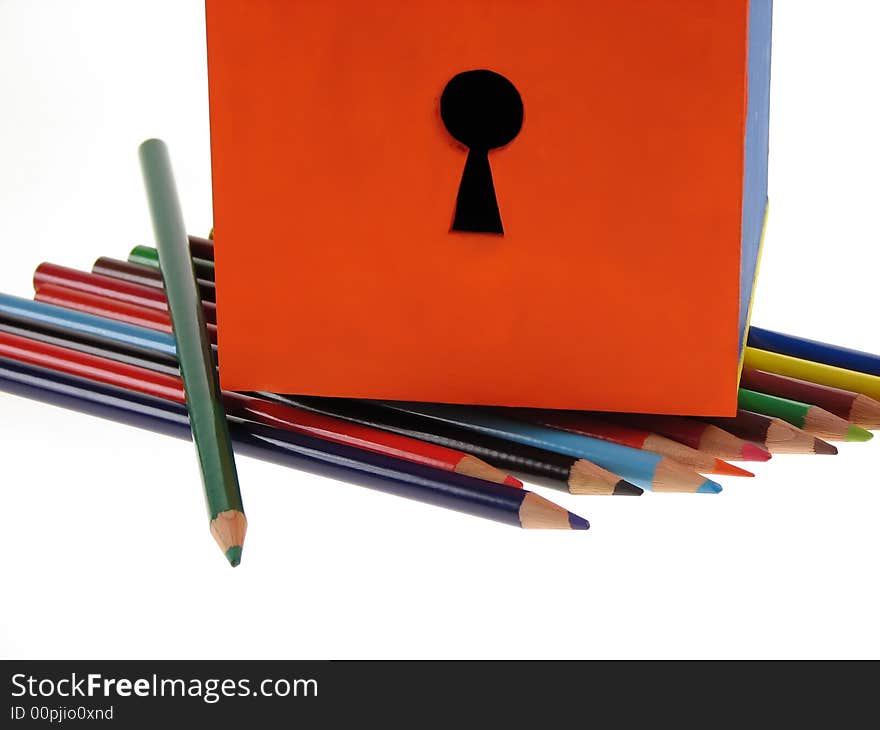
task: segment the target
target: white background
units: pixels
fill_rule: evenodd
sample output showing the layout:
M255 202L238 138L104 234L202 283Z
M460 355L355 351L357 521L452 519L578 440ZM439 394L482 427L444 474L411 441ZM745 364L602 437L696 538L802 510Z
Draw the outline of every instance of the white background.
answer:
M0 656L11 657L132 658L561 657L876 657L880 652L877 562L880 551L880 443L842 446L839 457L776 457L751 480L726 479L721 496L647 495L639 499L589 498L550 493L594 523L589 533L530 533L248 460L238 462L251 526L241 567L231 571L209 536L192 445L0 394L0 524L4 554L0 567ZM168 2L0 0L0 290L29 297L34 266L45 260L86 269L101 254L123 258L131 245L152 241L135 151L140 140L159 135L170 147L190 231L204 235L212 223L203 7L198 0ZM777 0L774 23L770 181L771 213L754 323L878 352L877 304L880 107L877 91L880 5L872 0Z

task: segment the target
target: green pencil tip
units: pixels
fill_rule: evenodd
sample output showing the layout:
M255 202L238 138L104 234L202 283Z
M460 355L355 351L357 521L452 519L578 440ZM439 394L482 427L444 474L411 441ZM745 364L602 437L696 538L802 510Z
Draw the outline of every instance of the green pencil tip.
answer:
M870 440L873 438L873 434L869 431L856 425L851 425L848 429L846 435L846 441L851 442L865 442Z
M226 552L226 556L229 562L232 567L236 567L241 563L242 547L240 546L231 546Z

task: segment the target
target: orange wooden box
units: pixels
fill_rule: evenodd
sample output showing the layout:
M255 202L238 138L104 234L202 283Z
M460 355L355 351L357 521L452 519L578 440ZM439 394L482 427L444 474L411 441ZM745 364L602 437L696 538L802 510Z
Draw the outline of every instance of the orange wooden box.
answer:
M771 1L767 0L451 0L415 2L400 0L207 0L207 23L221 381L225 388L334 396L682 414L731 414L735 408L738 361L765 213ZM455 76L487 69L508 80L522 104L521 128L505 146L493 147L511 99L483 78L451 107ZM487 169L504 233L461 228L460 219L486 211ZM450 113L470 130L454 137Z

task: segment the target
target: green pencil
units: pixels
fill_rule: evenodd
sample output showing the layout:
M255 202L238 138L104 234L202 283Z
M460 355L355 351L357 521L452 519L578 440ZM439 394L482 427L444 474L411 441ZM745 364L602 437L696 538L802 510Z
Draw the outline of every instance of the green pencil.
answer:
M131 263L150 266L156 268L160 266L160 258L159 253L156 248L141 245L137 245L129 252L128 261ZM214 280L214 264L211 260L193 257L192 263L198 278L205 279Z
M740 388L738 396L738 408L783 420L815 436L830 441L866 441L872 439L872 433L841 418L817 406L789 399Z
M199 293L167 148L162 140L150 139L140 145L139 154L173 329L191 427L198 456L210 519L211 532L233 568L239 564L247 525L241 498L229 431L205 326Z

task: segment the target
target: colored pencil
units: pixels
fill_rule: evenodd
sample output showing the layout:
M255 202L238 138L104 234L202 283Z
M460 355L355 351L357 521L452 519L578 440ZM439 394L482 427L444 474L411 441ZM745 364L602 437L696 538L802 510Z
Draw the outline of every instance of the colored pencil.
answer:
M124 346L134 353L151 353L163 362L177 364L175 340L170 334L129 325L125 323L37 301L0 293L0 317L7 322L35 323L58 336L73 332L84 341L101 346Z
M486 480L521 488L522 482L473 456L453 449L315 413L288 405L225 390L222 394L224 405L229 414L284 430L291 430L444 470L453 471ZM45 343L29 337L21 337L0 331L0 356L90 379L183 404L186 400L183 383L179 376L155 371L79 351L69 347Z
M746 346L743 366L807 381L860 393L876 400L880 400L880 377L873 375L766 351Z
M196 258L202 258L213 262L214 258L214 245L213 240L191 235L188 236L191 255Z
M53 284L46 284L35 291L35 300L74 310L162 332L173 333L170 313L136 305L97 294L88 293ZM217 325L205 323L205 331L210 345L216 345L217 337Z
M435 404L372 401L384 407L424 416L494 436L588 460L645 489L661 491L716 493L721 491L721 486L666 457L597 439L530 424L501 416L492 411L466 407Z
M175 362L171 364L144 355L130 354L123 345L114 349L104 346L99 346L73 332L61 334L54 334L39 324L28 324L4 321L4 317L0 314L0 332L6 333L35 340L60 347L67 347L76 351L121 362L159 372L175 375L179 375L179 368Z
M167 147L160 139L149 139L141 144L138 151L165 289L194 441L201 469L212 534L232 566L239 565L247 526L227 422L198 289ZM139 368L141 372L157 375Z
M131 324L171 334L172 326L168 314L128 303L52 284L48 284L36 290L35 299L42 302Z
M754 413L740 409L735 417L705 419L713 424L740 437L757 443L773 454L810 454L835 455L839 452L836 447L780 419Z
M386 409L361 401L333 398L322 398L261 393L263 397L294 405L304 409L441 445L473 455L499 468L522 474L527 478L552 487L564 486L571 494L588 495L640 496L644 490L588 461L482 434L448 424L397 411Z
M731 476L754 477L753 473L735 466L706 453L697 450L661 435L619 423L615 423L587 414L568 411L532 409L509 409L509 415L549 427L589 436L638 449L654 452L670 458L699 472Z
M518 527L529 528L587 529L589 524L586 520L529 491L436 469L292 432L282 432L267 426L229 418L229 428L237 453L295 469ZM112 386L9 360L0 359L0 390L13 394L186 440L192 439L186 409L177 404Z
M107 257L99 257L92 266L92 273L98 274L146 286L162 289L164 285L162 281L161 273L157 268L145 266ZM216 302L216 294L214 282L202 279L198 279L199 290L203 301Z
M873 436L870 432L843 419L819 407L785 398L756 392L740 387L738 399L739 408L766 415L780 418L805 431L828 441L839 441L862 442L870 440Z
M482 438L465 429L458 429L458 434L443 432L431 433L415 428L384 427L354 418L345 418L353 421L457 450L478 458L500 469L509 469L552 480L563 480L574 494L608 494L625 495L640 494L643 490L588 462L507 442L500 439ZM101 319L94 317L94 324L89 322L89 316L37 302L22 299L17 309L19 326L8 330L11 334L38 339L44 342L172 375L178 375L176 364L169 365L161 349L157 348L153 353L142 348L132 348L133 355L127 355L125 342L99 342L99 346L93 346L88 331L101 325ZM305 399L312 402L306 406L295 402L303 409L340 417L330 409L316 407L321 402L335 403L338 399ZM48 339L42 335L46 311L53 315L59 334ZM138 328L114 322L113 327L130 327L130 336L126 339L135 339ZM164 345L174 351L173 337L161 335L165 340ZM65 330L63 325L66 314L69 318L70 328ZM158 356L159 360L151 363L151 355ZM87 326L85 335L82 330L84 319ZM379 413L388 413L385 409L375 408ZM272 394L264 394L268 397L281 398Z
M859 393L823 385L744 367L741 378L741 386L756 391L816 405L842 418L865 428L880 428L880 402Z
M789 356L813 362L826 364L844 369L876 376L880 376L880 355L865 352L751 326L748 335L748 345L753 348Z
M155 267L159 267L159 256L156 248L141 245L137 245L129 252L128 261L136 264ZM198 278L205 279L214 280L214 261L192 257L192 264Z
M166 313L168 308L164 290L97 274L79 271L74 269L45 262L37 267L33 278L35 291L46 285L56 285L86 293L116 300ZM206 323L216 325L216 306L213 302L202 301Z
M768 461L771 456L769 452L713 425L692 419L678 416L632 414L608 414L607 418L615 423L619 422L656 433L721 459L737 461Z

